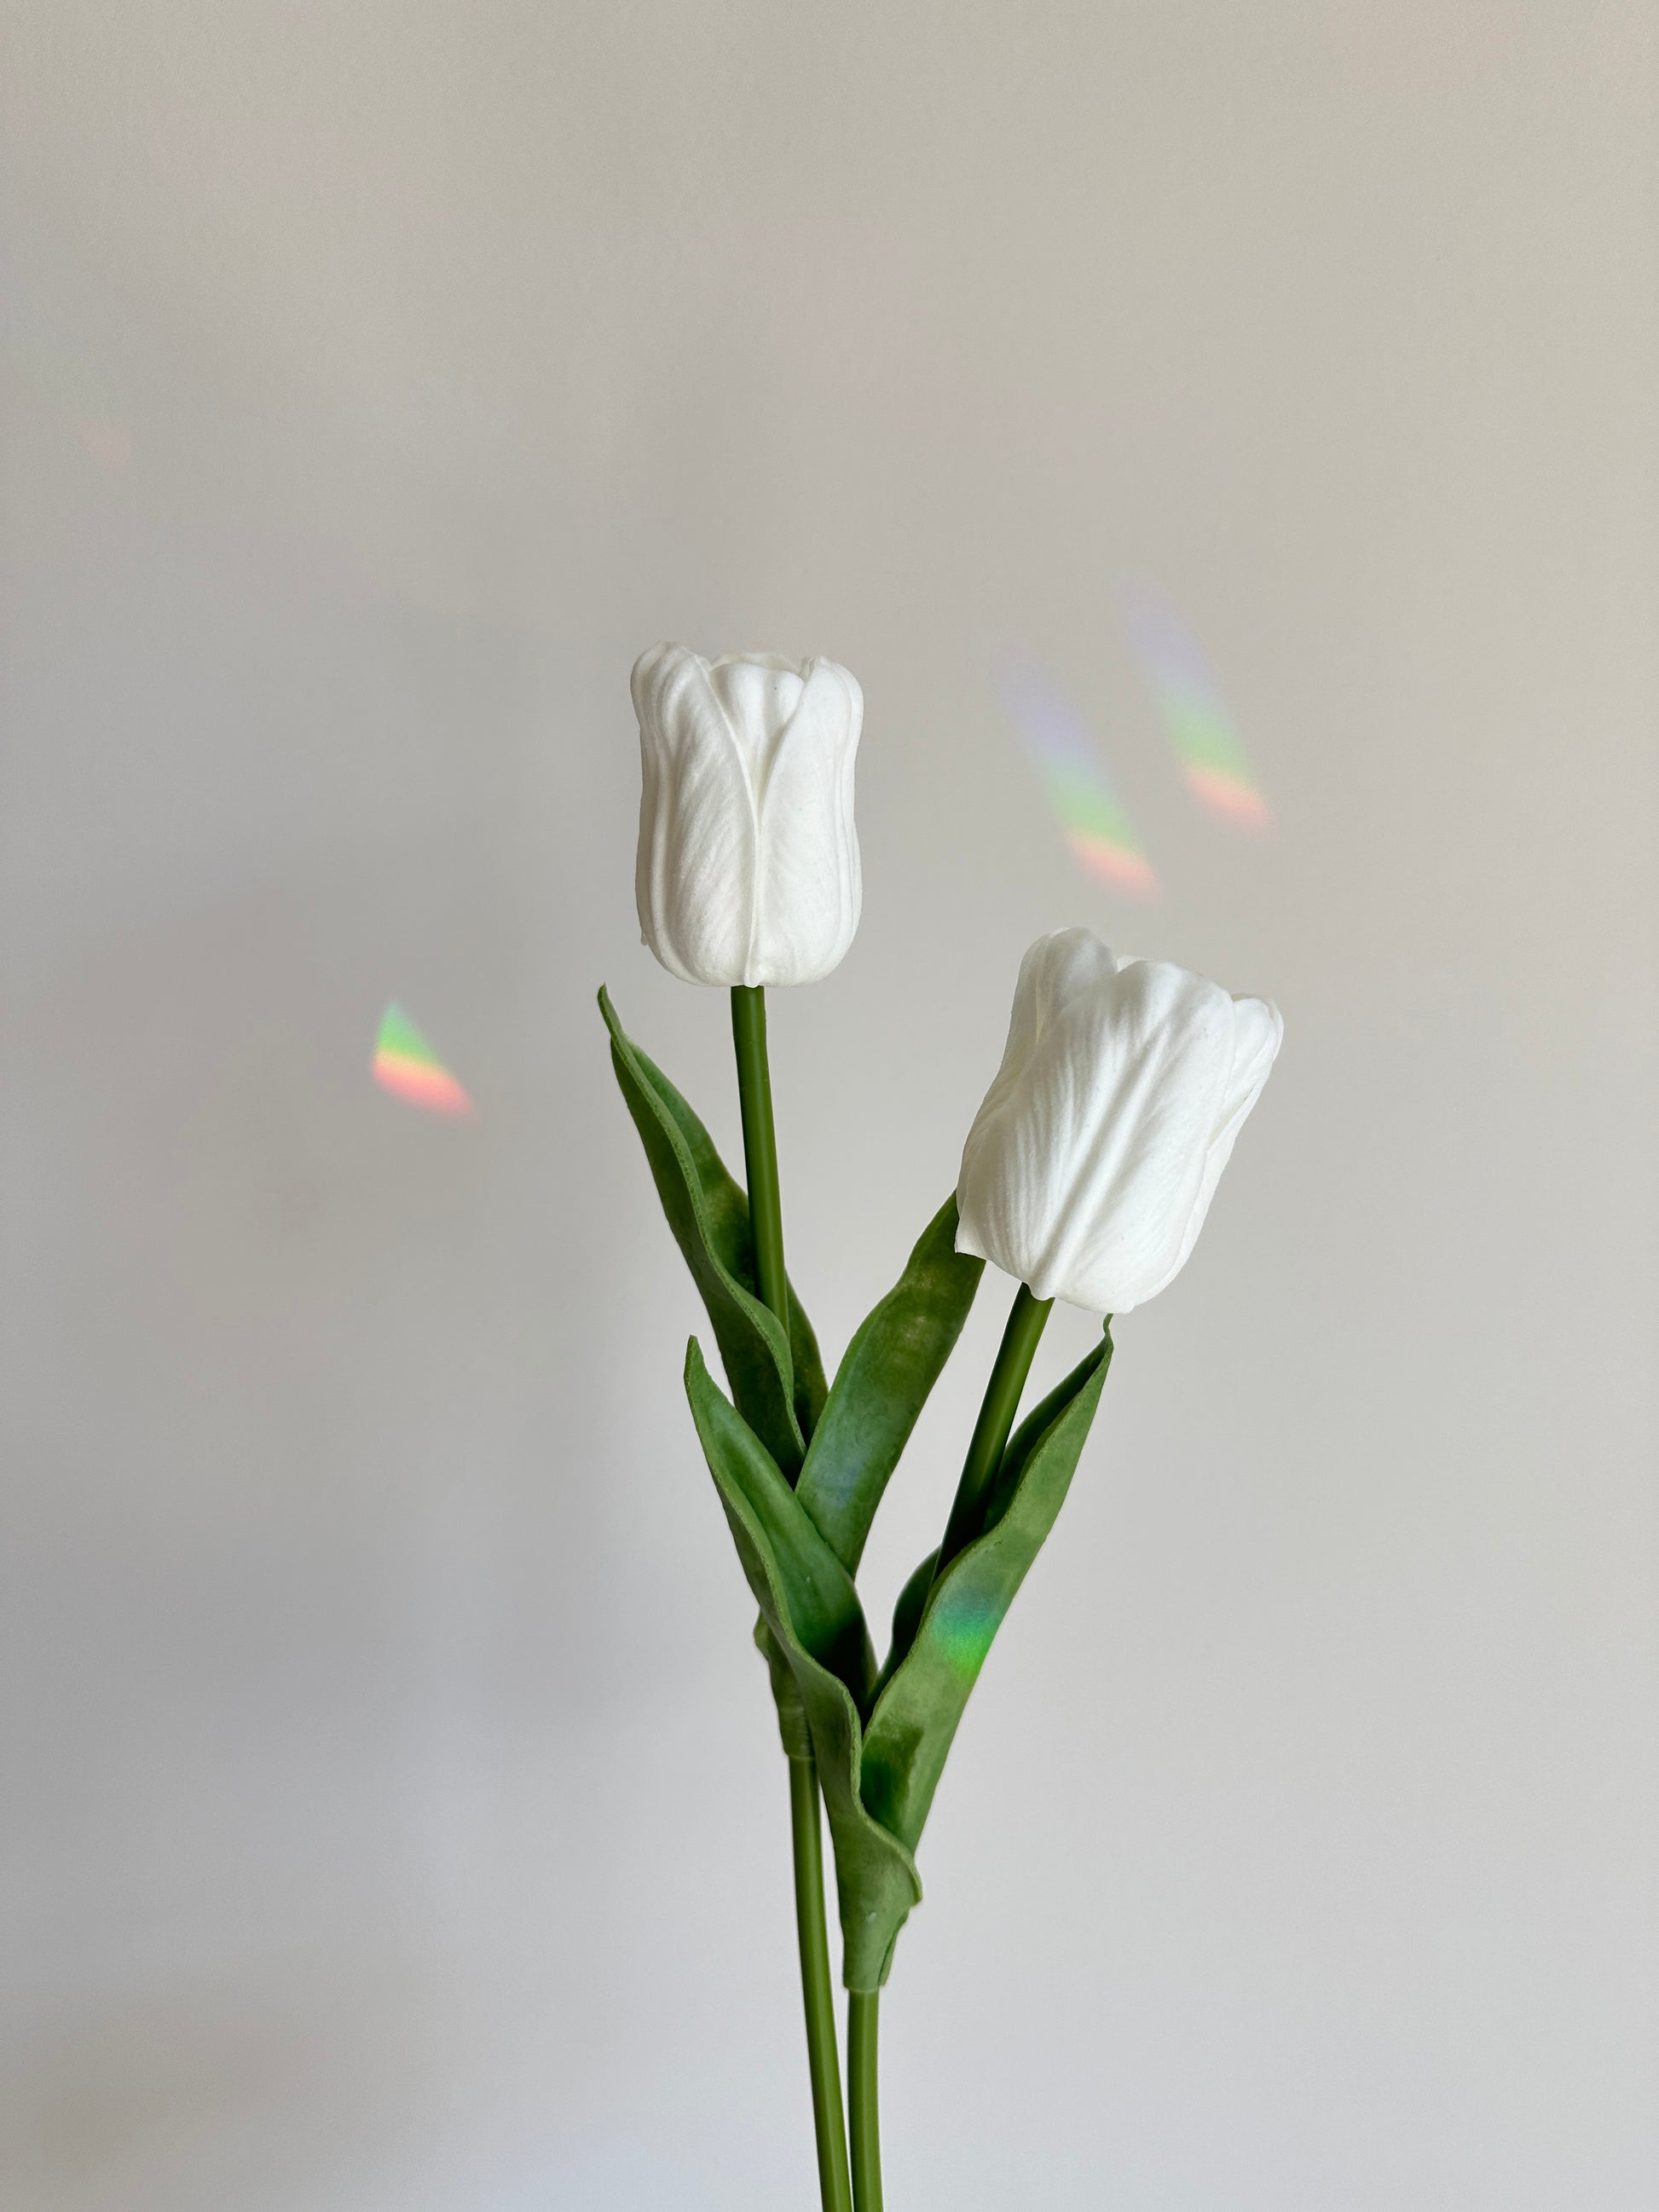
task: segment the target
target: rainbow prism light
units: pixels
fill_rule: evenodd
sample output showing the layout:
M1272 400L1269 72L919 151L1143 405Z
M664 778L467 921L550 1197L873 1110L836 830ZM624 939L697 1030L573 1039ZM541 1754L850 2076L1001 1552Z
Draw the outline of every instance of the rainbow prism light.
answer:
M1144 676L1154 696L1189 791L1206 808L1245 829L1265 830L1272 818L1267 801L1256 783L1231 718L1198 649L1168 609L1148 598L1136 596L1127 608L1128 623Z
M441 1061L424 1036L394 1001L387 1006L380 1024L372 1067L374 1080L385 1090L423 1110L451 1116L470 1116L474 1111L472 1103L461 1085Z
M1006 707L1038 774L1067 845L1084 867L1119 891L1140 897L1157 894L1157 874L1137 840L1084 723L1050 682L1035 668L1018 663L1001 671L1000 687Z

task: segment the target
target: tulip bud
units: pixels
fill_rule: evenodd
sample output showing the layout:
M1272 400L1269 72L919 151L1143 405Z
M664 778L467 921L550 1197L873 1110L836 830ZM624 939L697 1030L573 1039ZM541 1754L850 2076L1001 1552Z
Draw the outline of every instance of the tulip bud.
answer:
M660 644L641 655L630 683L641 732L642 787L635 893L643 941L668 970L687 981L724 987L802 984L830 975L848 951L860 919L862 883L854 818L854 764L864 714L862 690L848 671L825 659L796 663L773 654L732 654L709 662L679 645Z
M1282 1018L1268 1001L1240 998L1172 963L1115 956L1091 930L1073 927L1039 939L1023 959L1003 1062L966 1139L959 1182L957 1251L986 1258L1026 1284L1038 1299L1059 1297L1095 1313L1123 1314L1149 1298L1174 1279L1191 1252L1239 1130L1264 1085L1282 1039Z

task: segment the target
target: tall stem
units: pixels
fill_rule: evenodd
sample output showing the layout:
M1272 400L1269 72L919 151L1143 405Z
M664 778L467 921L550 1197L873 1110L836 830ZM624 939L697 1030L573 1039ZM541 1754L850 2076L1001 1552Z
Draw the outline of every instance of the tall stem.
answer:
M935 1571L935 1578L963 1548L979 1534L987 1494L1001 1465L1031 1362L1054 1301L1036 1299L1028 1287L1022 1283L1013 1302L974 1431Z
M738 1072L750 1220L761 1299L788 1331L788 1312L776 1146L768 1055L764 988L738 986L732 989L732 1031Z
M878 2041L879 1993L853 1993L848 1996L848 2066L850 2098L853 2201L856 2212L882 2212L883 2201L879 2137Z
M934 1571L934 1579L979 1534L988 1494L1001 1465L1032 1361L1054 1301L1036 1299L1024 1283L1016 1294L985 1392ZM878 2106L878 1993L852 1993L848 1997L848 2062L854 2212L883 2212Z
M821 2197L823 2212L852 2212L833 1989L823 1901L823 1881L818 1778L814 1759L789 1758L796 1911Z
M822 2212L852 2212L830 1962L825 1916L819 1788L816 1761L810 1757L789 1759L795 1904ZM739 987L732 990L732 1013L751 1226L760 1298L788 1332L788 1304L763 988Z

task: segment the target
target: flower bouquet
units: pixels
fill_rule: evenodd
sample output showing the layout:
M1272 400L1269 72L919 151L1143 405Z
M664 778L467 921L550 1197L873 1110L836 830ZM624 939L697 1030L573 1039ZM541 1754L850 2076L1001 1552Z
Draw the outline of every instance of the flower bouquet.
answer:
M787 1273L767 1048L765 988L820 980L842 961L859 926L861 883L852 797L864 702L857 680L834 662L745 653L708 661L676 645L645 653L632 673L643 769L636 896L644 943L677 977L730 990L747 1188L731 1176L694 1109L627 1034L603 989L613 1066L672 1230L703 1300L726 1381L722 1390L693 1338L684 1364L691 1414L752 1595L789 1774L797 1923L820 2189L824 2212L881 2212L877 2017L901 1928L922 1896L915 1856L958 1723L997 1630L1063 1504L1113 1358L1111 1322L1166 1286L1188 1259L1239 1131L1266 1082L1283 1036L1278 1011L1170 963L1116 954L1086 928L1042 937L1021 962L1004 1060L967 1133L958 1182L827 1380L811 1323ZM902 1588L885 1657L878 1661L854 1582L872 1522L925 1401L960 1334L988 1260L1018 1285L941 1540ZM1016 1425L1031 1359L1056 1297L1103 1317L1101 1342ZM823 1889L821 1805L832 1841L847 2002L847 2098L843 2102Z

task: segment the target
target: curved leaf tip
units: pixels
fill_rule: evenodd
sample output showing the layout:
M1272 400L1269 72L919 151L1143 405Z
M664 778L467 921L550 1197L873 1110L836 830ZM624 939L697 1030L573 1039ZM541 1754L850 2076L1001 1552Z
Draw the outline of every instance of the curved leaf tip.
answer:
M642 1143L665 1214L701 1293L739 1408L790 1479L798 1474L804 1455L806 1427L822 1399L823 1382L815 1340L792 1290L788 1334L757 1296L746 1195L726 1170L704 1126L678 1091L627 1035L604 988L598 1004L610 1031L612 1067Z

